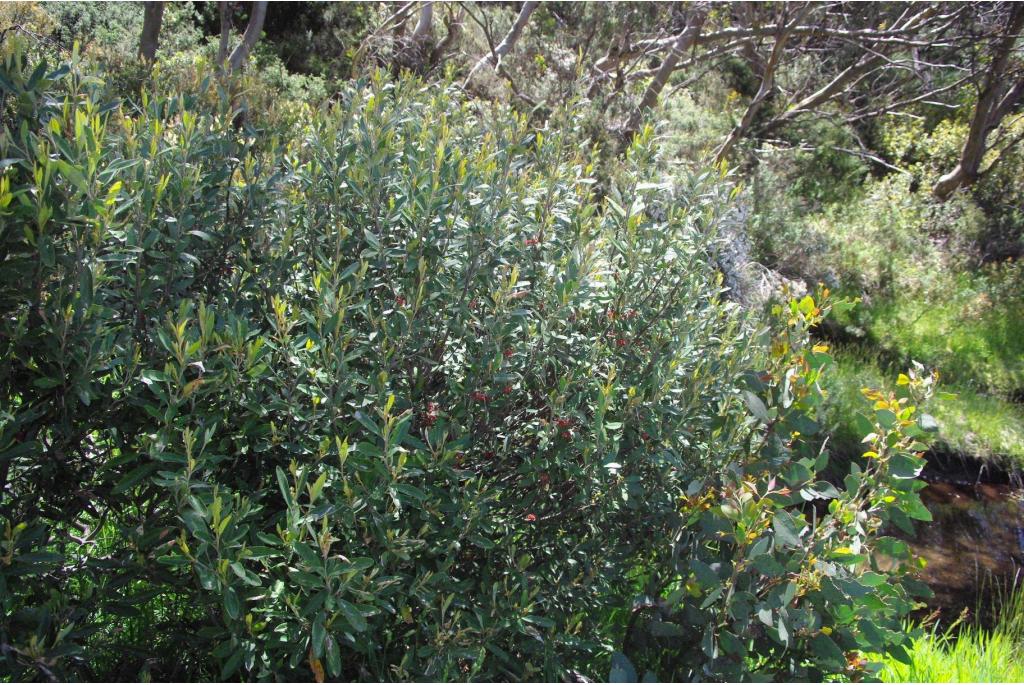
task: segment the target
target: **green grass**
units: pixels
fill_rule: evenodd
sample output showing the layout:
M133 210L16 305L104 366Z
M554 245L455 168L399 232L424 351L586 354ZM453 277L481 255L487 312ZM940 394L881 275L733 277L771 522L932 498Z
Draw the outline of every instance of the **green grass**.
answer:
M865 327L881 347L940 369L944 377L960 385L1003 395L1024 389L1024 308L1019 293L1000 298L999 288L993 288L983 279L960 274L945 290L922 299L900 298L880 302L864 310Z
M914 641L909 665L890 659L885 660L885 666L878 676L884 682L1024 682L1024 661L1020 657L1021 642L1020 637L997 631L991 632L967 626L957 634L930 632Z
M999 612L996 623L990 631L971 625L959 625L955 623L946 630L937 625L915 640L910 652L911 664L904 664L886 656L880 660L885 664L878 677L884 682L1024 682L1024 659L1019 655L1024 643L1024 591L1019 587L1013 592L997 592L994 601Z
M1024 407L997 396L977 391L964 384L940 381L940 391L955 394L951 399L936 398L924 409L935 416L940 425L939 440L951 449L985 459L1005 460L1024 467ZM858 448L860 439L855 428L854 416L868 407L859 389L865 387L893 390L898 370L886 370L877 353L856 347L839 347L834 350L836 365L827 376L826 387L829 392L831 420L835 425L833 439L839 452L853 454Z

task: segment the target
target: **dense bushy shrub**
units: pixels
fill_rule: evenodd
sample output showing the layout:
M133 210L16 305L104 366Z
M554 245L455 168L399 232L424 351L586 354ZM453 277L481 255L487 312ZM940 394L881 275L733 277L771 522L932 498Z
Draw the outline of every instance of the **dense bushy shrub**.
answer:
M0 518L0 660L6 677L386 679L540 679L630 677L638 667L680 678L811 677L861 668L856 650L903 649L897 620L911 606L908 587L876 567L876 545L898 560L907 549L875 535L883 522L925 516L917 496L917 428L906 400L878 397L870 468L854 470L842 491L814 478L827 459L799 439L817 431L818 377L828 357L806 340L827 306L808 297L780 313L779 329L770 334L723 300L709 251L731 190L709 173L672 187L659 178L644 132L598 198L588 155L571 128L541 131L508 110L467 101L440 87L376 78L346 87L335 103L304 119L256 116L239 123L227 94L206 79L191 94L148 93L136 104L117 104L78 63L51 70L12 49L4 62L0 192Z

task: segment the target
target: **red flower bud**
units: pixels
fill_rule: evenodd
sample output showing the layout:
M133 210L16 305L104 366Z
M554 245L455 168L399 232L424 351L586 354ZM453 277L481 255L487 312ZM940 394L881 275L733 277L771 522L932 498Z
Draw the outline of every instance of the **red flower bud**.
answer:
M529 513L524 519L528 522L535 522L537 519L536 515L532 513Z

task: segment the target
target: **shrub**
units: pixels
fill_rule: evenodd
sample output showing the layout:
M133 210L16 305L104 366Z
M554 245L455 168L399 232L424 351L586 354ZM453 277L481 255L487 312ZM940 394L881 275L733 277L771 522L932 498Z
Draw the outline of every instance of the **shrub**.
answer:
M889 627L910 605L907 586L865 566L880 522L921 514L911 408L892 397L876 414L874 467L852 472L844 492L813 480L822 459L797 438L814 432L822 351L807 349L807 334L829 305L807 298L790 306L774 339L723 300L709 251L731 190L712 174L695 175L674 189L659 178L646 130L598 198L573 126L543 131L505 109L462 100L451 90L377 77L348 86L332 104L301 119L271 115L238 122L227 93L205 80L190 94L148 92L132 107L111 102L102 82L74 62L52 71L12 49L4 63L0 250L0 486L3 674L8 677L132 677L294 679L561 679L576 671L594 677L628 674L632 661L659 674L741 677L750 670L793 677L846 670L848 656L867 646L900 654L902 638ZM654 591L667 628L636 624ZM802 502L831 499L828 512L800 513ZM676 642L637 643L640 627ZM900 557L898 543L881 539L878 547Z

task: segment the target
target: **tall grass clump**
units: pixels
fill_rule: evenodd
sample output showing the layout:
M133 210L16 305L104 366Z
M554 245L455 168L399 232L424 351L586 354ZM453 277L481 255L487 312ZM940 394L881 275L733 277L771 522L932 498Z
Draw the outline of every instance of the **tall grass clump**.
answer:
M914 640L910 663L902 663L889 659L879 675L884 682L1024 682L1024 662L1020 658L1020 651L1024 643L1024 592L1018 587L998 609L996 624L990 629L971 624L962 625L960 621L946 629L937 625Z

